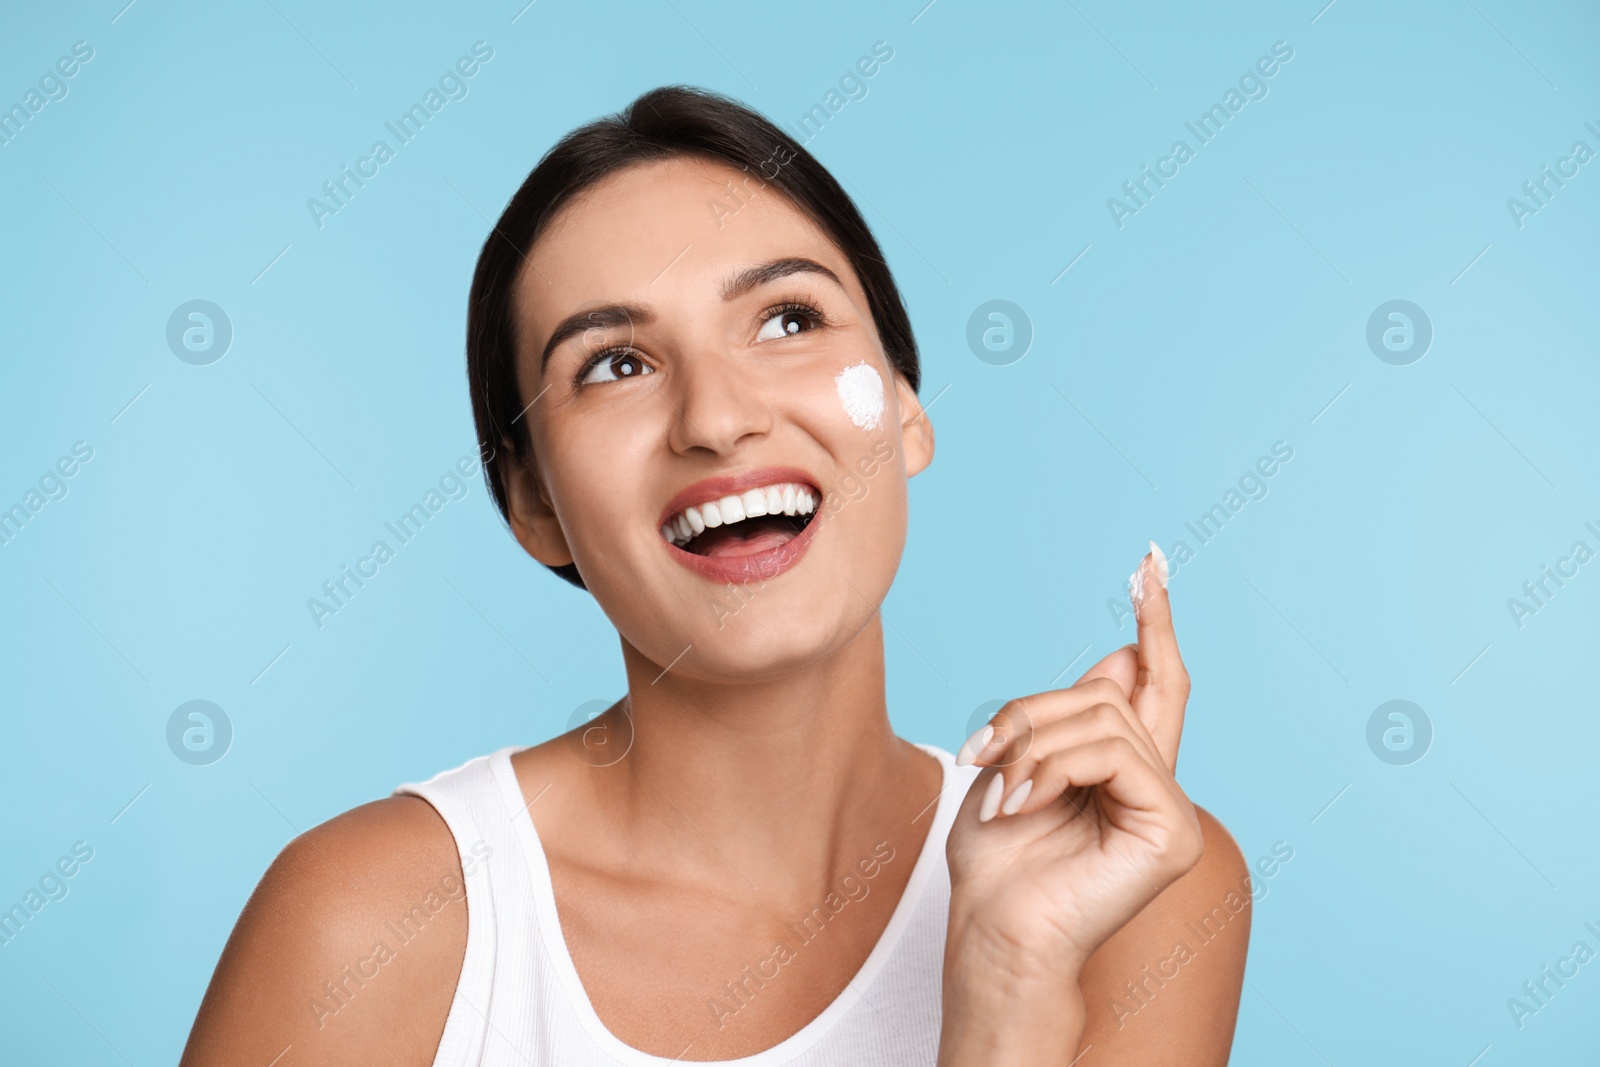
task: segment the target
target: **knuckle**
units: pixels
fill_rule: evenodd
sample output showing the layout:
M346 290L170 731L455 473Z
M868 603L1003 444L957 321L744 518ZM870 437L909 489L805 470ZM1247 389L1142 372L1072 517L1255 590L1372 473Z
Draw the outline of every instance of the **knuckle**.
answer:
M1019 697L1008 700L992 717L991 723L994 727L997 740L1012 741L1032 730L1032 720L1027 711L1027 698Z
M1118 705L1108 702L1095 705L1086 712L1094 726L1105 733L1120 736L1127 732L1127 718Z
M1138 756L1138 750L1126 736L1118 734L1107 739L1105 743L1115 757L1122 760Z
M1121 694L1121 686L1110 678L1102 676L1090 680L1082 685L1083 690L1099 700L1106 701Z

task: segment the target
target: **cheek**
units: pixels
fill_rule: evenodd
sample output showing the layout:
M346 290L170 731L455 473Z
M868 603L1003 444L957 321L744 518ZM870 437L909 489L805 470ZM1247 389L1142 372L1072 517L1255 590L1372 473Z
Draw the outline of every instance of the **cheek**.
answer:
M845 368L833 380L835 395L845 414L856 427L868 430L877 428L882 418L885 404L884 381L874 366L864 361Z

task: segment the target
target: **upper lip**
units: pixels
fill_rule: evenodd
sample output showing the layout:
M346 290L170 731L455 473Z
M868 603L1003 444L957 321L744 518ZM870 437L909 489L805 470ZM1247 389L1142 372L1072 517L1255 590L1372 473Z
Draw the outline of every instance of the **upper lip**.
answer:
M657 526L663 526L686 508L776 483L793 482L805 484L822 495L816 479L806 471L792 467L763 467L737 474L714 477L695 482L677 493L666 505L657 521Z

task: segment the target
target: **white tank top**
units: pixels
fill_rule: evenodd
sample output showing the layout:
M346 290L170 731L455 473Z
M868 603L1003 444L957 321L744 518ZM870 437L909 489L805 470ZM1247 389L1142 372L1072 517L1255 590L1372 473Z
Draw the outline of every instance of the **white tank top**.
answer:
M603 1025L584 990L560 928L547 861L510 761L518 747L506 747L419 783L402 784L394 792L422 797L440 813L455 838L462 862L468 918L466 955L434 1062L437 1067L611 1067L679 1067L688 1062L708 1062L745 1067L817 1067L847 1063L855 1067L897 1067L935 1063L940 1036L942 970L950 889L944 846L957 809L980 767L957 768L951 754L932 745L918 744L944 765L944 782L930 828L902 896L875 946L843 993L802 1029L762 1053L731 1060L705 1061L673 1059L648 1054L622 1042Z

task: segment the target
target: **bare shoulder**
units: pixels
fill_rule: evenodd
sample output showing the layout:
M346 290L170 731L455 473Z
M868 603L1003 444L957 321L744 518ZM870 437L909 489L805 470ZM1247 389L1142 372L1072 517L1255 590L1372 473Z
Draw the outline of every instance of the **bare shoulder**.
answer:
M392 1064L430 1064L438 1045L465 954L467 923L461 865L453 835L431 805L416 796L392 796L352 809L296 837L278 854L247 902L227 942L199 1010L182 1061L183 1067L245 1063L269 1064L292 1046L295 1063L382 1062Z
M1130 1062L1159 1062L1190 1067L1227 1064L1238 1010L1249 939L1252 893L1249 869L1241 849L1223 824L1211 813L1197 806L1205 848L1196 866L1173 883L1091 957L1080 980L1088 1015L1084 1042L1131 1057Z

